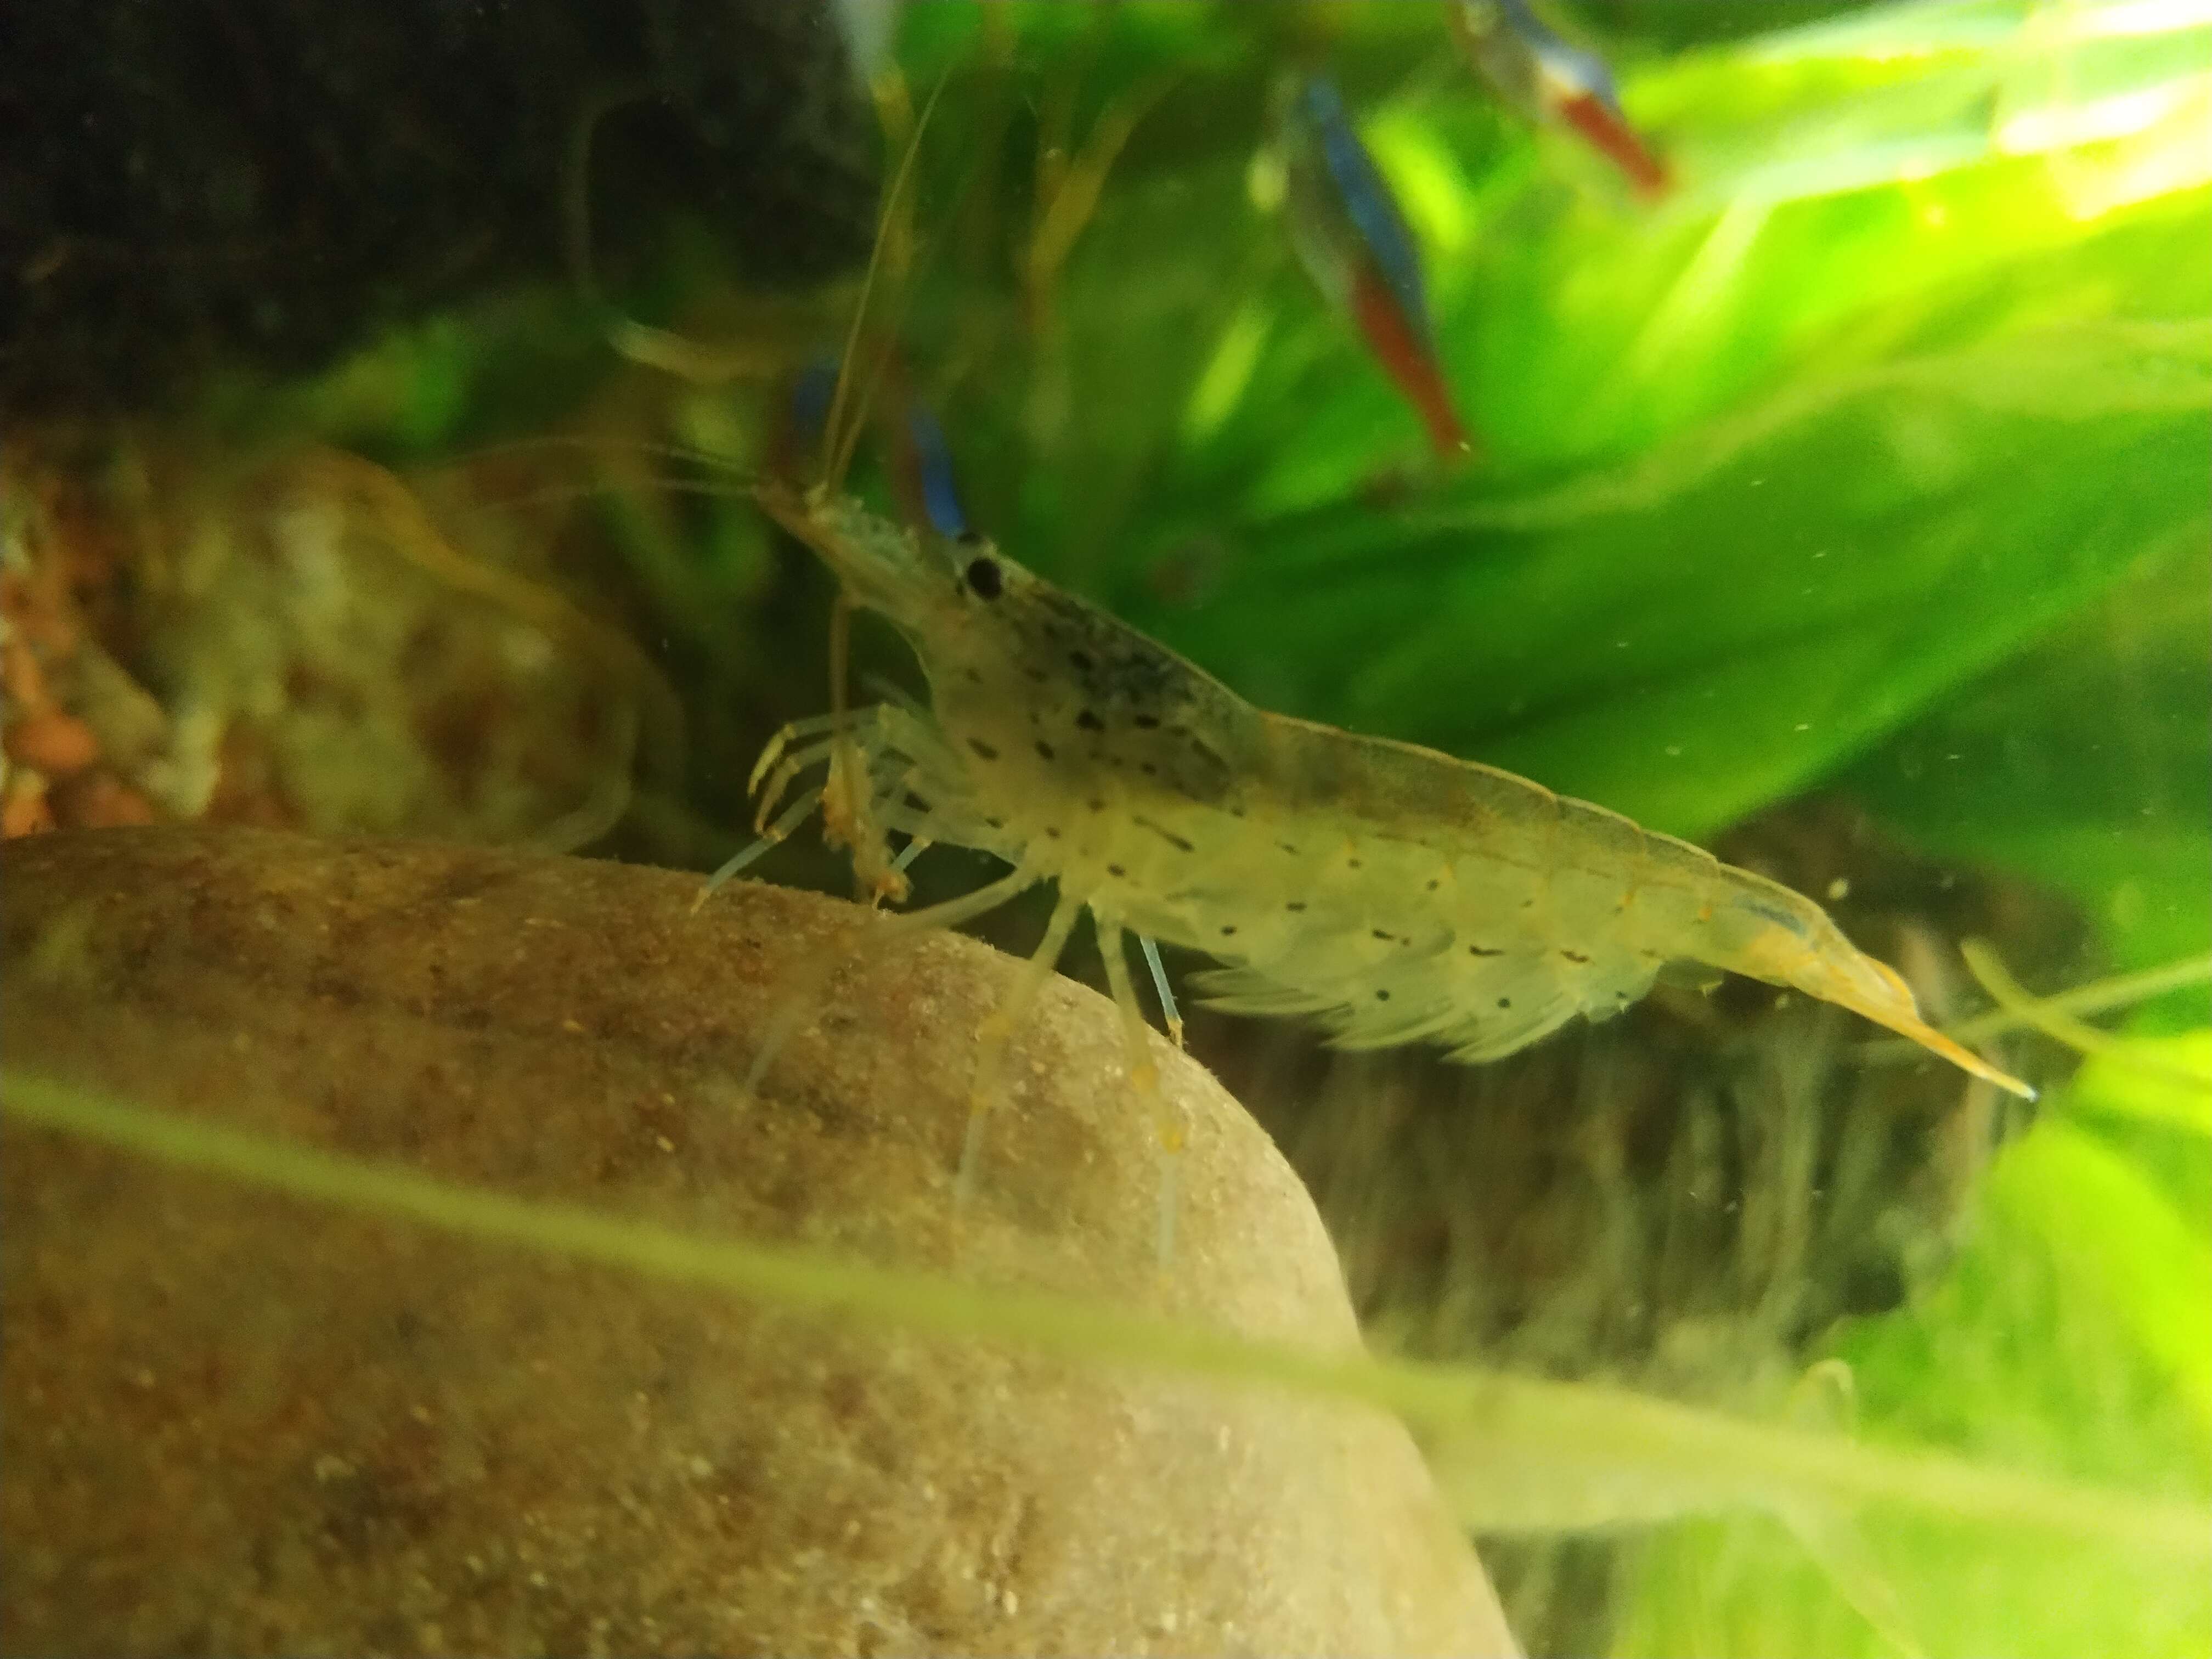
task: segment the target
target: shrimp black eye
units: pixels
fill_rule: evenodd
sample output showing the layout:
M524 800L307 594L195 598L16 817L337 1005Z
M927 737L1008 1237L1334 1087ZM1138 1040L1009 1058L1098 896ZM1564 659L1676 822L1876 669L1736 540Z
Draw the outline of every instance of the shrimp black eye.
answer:
M978 596L987 600L997 599L1002 591L1002 570L995 561L988 557L977 557L966 567L964 576L967 586Z

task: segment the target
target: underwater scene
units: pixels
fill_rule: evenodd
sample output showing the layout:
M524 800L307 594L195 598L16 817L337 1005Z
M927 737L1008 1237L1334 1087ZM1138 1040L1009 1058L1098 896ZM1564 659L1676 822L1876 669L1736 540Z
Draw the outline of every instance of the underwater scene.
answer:
M1540 1656L2203 1656L2212 1641L2212 0L582 0L520 9L250 3L28 9L0 21L0 1650L10 1653L1473 1653Z

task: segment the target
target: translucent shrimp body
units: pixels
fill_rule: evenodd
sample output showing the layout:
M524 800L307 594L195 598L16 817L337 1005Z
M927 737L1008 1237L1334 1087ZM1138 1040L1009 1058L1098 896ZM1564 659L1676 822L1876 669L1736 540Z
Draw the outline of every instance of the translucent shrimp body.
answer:
M1678 841L1508 774L1420 748L1264 713L1173 653L1011 562L986 542L916 536L844 500L766 489L763 504L830 565L854 604L882 612L910 641L931 686L929 708L879 708L860 717L887 783L872 811L881 825L988 851L1060 891L1051 950L1079 908L1092 911L1124 1019L1140 1025L1120 945L1124 929L1206 952L1225 964L1199 981L1209 1001L1231 1012L1312 1015L1346 1047L1434 1042L1465 1062L1503 1057L1581 1015L1603 1018L1640 997L1674 963L1742 974L1847 1007L2016 1095L2031 1091L1925 1024L1901 979L1852 946L1826 914L1805 897Z

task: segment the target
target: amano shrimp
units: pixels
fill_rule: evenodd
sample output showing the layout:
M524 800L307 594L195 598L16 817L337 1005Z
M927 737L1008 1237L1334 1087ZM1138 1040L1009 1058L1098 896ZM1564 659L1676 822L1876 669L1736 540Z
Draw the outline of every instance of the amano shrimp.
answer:
M845 497L763 485L763 507L830 565L851 603L886 617L917 654L930 700L856 711L847 731L789 755L761 805L764 820L805 766L845 754L870 781L865 823L991 853L1012 870L964 898L877 923L905 932L961 921L1046 881L1059 893L1044 938L983 1031L961 1188L969 1188L1005 1038L1053 967L1079 914L1091 912L1122 1027L1132 1085L1159 1113L1161 1098L1123 943L1128 933L1204 951L1224 964L1197 977L1205 1001L1232 1012L1316 1017L1340 1047L1370 1048L1425 1041L1470 1064L1510 1055L1579 1016L1601 1020L1640 999L1669 965L1723 970L1795 989L1859 1013L2002 1089L2032 1098L2030 1089L1925 1024L1900 975L1855 948L1821 908L1796 892L1613 813L1479 763L1261 710L1182 658L1024 568L979 535L951 541L893 525ZM1168 1250L1172 1180L1163 1184L1162 1250ZM1160 1121L1164 1152L1178 1150L1179 1126ZM781 1039L773 1024L757 1074Z

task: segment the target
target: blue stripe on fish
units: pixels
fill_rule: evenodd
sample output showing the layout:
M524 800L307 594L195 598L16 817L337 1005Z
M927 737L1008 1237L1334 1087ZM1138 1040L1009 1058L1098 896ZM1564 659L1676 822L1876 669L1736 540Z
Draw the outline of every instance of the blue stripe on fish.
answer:
M791 404L791 416L800 431L818 437L828 420L834 398L838 368L835 359L824 354L811 362L799 375L793 386Z
M1319 136L1327 169L1347 213L1408 324L1423 343L1432 343L1433 332L1419 258L1412 236L1380 172L1353 128L1340 91L1331 78L1318 73L1308 76L1300 92L1298 107Z
M968 533L969 524L960 503L945 434L933 415L919 400L909 404L907 426L918 468L925 510L933 529L941 536L954 539Z

